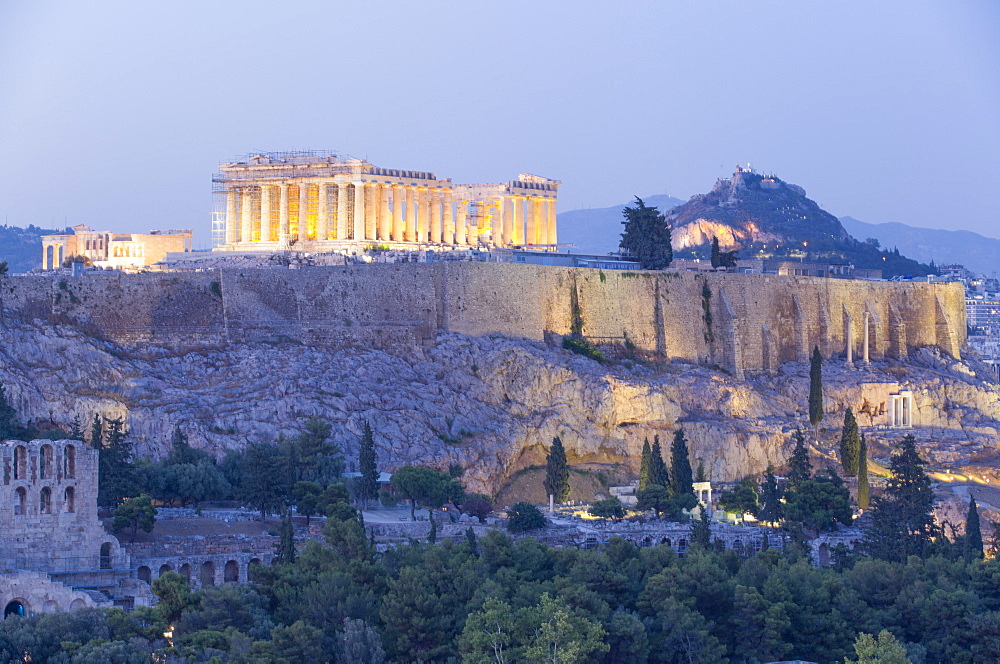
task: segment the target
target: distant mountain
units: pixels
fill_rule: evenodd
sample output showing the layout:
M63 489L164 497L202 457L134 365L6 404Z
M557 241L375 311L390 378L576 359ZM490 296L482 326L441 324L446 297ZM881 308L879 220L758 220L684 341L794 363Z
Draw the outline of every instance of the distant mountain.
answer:
M10 273L21 273L41 267L42 249L41 236L60 233L65 231L50 229L44 229L31 225L26 228L0 225L0 261L8 261Z
M560 243L570 243L575 246L571 249L575 253L587 253L604 254L618 251L622 231L623 209L635 201L611 207L572 210L558 214L558 239ZM674 207L683 204L682 200L666 195L655 195L642 199L646 206L656 206L662 213Z
M1000 269L1000 239L983 236L973 232L920 228L896 222L873 224L864 222L848 216L840 217L841 223L855 238L876 238L884 248L896 247L904 254L922 262L934 261L937 265L950 264L961 264L974 272L993 277Z

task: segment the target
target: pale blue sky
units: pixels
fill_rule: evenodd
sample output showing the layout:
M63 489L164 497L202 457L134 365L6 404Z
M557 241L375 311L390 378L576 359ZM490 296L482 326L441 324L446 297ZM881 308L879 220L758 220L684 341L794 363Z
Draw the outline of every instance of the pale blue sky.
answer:
M0 14L0 223L54 225L81 223L124 231L194 227L198 246L207 246L213 172L219 163L254 150L333 149L390 168L429 170L460 182L501 181L526 171L563 180L559 209L606 206L662 192L683 198L706 191L737 162L748 162L798 184L830 212L869 221L967 229L998 237L996 165L1000 158L1000 3L993 1L784 2L350 2L1 0Z

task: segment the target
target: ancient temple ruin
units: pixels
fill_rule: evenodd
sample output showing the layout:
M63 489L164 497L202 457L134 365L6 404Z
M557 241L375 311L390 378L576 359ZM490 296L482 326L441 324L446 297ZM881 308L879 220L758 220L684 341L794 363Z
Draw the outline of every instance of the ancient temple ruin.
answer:
M214 180L219 203L213 222L213 243L219 251L264 251L287 250L318 252L358 250L374 244L395 249L439 249L489 247L516 247L551 251L557 246L556 200L559 181L525 173L507 182L483 184L456 184L450 179L439 179L431 172L379 168L364 160L321 151L256 153L222 165Z

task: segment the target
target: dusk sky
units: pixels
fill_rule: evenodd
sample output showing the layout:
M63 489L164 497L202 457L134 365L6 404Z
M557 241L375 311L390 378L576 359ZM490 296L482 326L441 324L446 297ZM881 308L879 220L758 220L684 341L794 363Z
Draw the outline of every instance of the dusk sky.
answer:
M875 223L894 221L932 228L965 229L1000 238L996 199L1000 141L1000 2L881 1L877 2L432 2L147 2L2 0L0 9L0 224L58 227L80 223L125 232L194 227L197 247L208 247L212 175L220 163L254 151L325 149L366 159L382 167L431 171L459 182L496 182L527 172L560 179L560 210L616 205L637 196L667 193L682 199L706 191L740 161L800 185L827 211Z

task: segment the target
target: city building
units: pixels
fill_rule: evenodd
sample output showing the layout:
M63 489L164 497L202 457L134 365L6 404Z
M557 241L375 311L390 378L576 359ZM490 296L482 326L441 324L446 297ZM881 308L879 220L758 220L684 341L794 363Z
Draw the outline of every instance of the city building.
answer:
M147 234L126 234L109 231L94 231L88 226L82 224L72 227L73 233L42 236L42 270L60 268L66 260L76 258L102 268L135 269L147 267L162 260L171 252L191 252L193 231L189 229L164 231L154 230Z
M506 182L483 184L456 184L450 179L439 179L431 172L379 168L364 160L318 151L257 153L223 165L213 179L218 203L213 219L213 247L223 251L358 252L371 247L395 249L444 249L478 247L501 247L552 250L557 246L556 200L559 181L528 174Z

